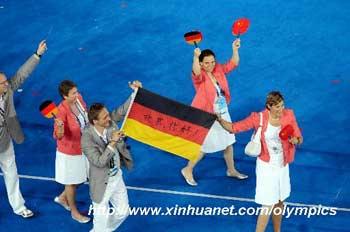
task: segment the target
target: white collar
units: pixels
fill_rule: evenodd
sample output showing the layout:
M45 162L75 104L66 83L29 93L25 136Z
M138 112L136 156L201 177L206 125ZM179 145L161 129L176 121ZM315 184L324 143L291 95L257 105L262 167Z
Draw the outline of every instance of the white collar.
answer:
M102 135L100 134L98 130L97 130L95 126L93 126L94 129L98 136L103 137L101 138L107 139L107 130L106 127L103 131Z

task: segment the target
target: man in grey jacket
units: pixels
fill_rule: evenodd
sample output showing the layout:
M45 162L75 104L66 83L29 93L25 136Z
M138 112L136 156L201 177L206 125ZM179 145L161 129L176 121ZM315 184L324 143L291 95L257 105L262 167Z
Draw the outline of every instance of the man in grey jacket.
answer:
M83 152L87 157L90 164L89 175L90 195L93 203L90 207L89 214L94 210L93 229L90 231L99 232L107 232L116 230L126 218L129 213L129 208L127 192L122 176L121 166L126 166L129 170L132 166L132 157L123 139L124 135L122 131L119 131L116 123L122 120L126 114L131 101L131 96L123 105L119 107L110 114L104 105L100 103L92 104L89 109L88 115L90 126L84 129L82 136L82 146ZM142 86L140 82L136 81L129 85L134 90ZM109 202L113 207L109 209Z
M24 63L10 80L7 80L5 73L0 72L0 167L4 177L8 198L11 206L15 214L22 216L24 218L33 217L33 212L25 207L24 203L25 203L19 188L19 179L16 166L14 149L12 140L19 144L24 141L24 136L18 120L16 114L13 98L14 93L28 77L39 63L41 57L47 49L46 43L45 41L41 41L36 52Z

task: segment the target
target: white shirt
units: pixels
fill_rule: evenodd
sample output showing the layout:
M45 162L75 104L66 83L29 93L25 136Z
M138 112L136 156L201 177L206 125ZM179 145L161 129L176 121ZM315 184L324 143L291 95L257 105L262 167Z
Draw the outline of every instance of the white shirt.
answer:
M215 98L214 103L214 112L218 114L223 115L228 112L228 108L226 100L224 95L223 95L219 85L215 83L214 85L216 89L217 95Z
M283 153L283 149L281 141L279 137L279 133L281 129L281 126L274 126L269 123L268 124L267 128L264 134L265 135L265 139L270 157L270 159L269 163L272 165L279 167L283 167L284 161Z
M2 94L0 97L0 108L4 109L4 98Z

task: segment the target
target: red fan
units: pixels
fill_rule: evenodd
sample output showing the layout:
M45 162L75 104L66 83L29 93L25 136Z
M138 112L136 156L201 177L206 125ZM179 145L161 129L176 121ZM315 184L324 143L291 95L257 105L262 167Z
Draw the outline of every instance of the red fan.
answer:
M281 140L286 140L294 134L294 130L292 126L289 124L287 125L280 131L279 136Z
M202 38L202 33L199 31L190 31L192 32L188 32L184 34L185 41L190 44L194 44L196 48L198 47L197 43L201 42L201 41L203 37Z
M40 104L40 106L39 109L42 115L47 118L56 118L56 114L58 113L58 109L54 102L50 100L47 100Z
M240 18L233 23L232 30L233 35L237 37L237 38L241 35L243 34L248 30L250 23L249 19L245 18Z

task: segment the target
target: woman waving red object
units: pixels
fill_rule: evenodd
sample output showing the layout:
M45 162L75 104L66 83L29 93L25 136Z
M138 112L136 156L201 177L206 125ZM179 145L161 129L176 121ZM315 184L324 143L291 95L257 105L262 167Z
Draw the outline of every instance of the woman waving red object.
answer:
M248 30L250 23L249 19L245 18L241 18L237 20L233 23L232 30L233 35L238 37L243 34Z
M231 99L230 92L226 78L226 74L236 68L239 62L239 55L238 51L240 47L240 39L236 39L232 44L232 49L233 53L231 59L225 64L216 63L214 52L208 49L201 51L199 48L195 48L194 53L192 69L192 79L196 92L195 96L192 102L192 106L211 113L219 114L228 121L231 121L228 109L228 105ZM235 136L226 131L216 122L209 132L202 146L202 150L199 155L197 160L193 161L189 161L187 165L181 170L181 173L188 184L195 187L197 184L193 177L193 170L196 165L202 158L205 153L211 153L224 150L224 158L227 166L226 175L229 177L234 177L240 179L246 179L247 176L238 172L235 167L233 157L233 149L232 145L235 141Z
M281 93L277 91L273 91L268 94L265 105L266 109L261 112L263 119L261 137L260 141L262 147L261 152L256 162L256 187L255 202L263 206L257 221L256 232L264 232L271 215L267 212L272 212L273 223L275 231L280 231L283 210L284 212L284 206L283 202L290 196L291 188L289 172L289 164L293 162L296 148L296 145L300 145L303 141L302 135L292 110L284 108L284 99ZM253 112L250 116L240 121L232 123L228 122L221 118L218 119L221 125L230 132L237 133L253 129L257 130L260 125L260 118L259 113ZM279 134L282 128L287 128L289 134L288 139L282 139Z

